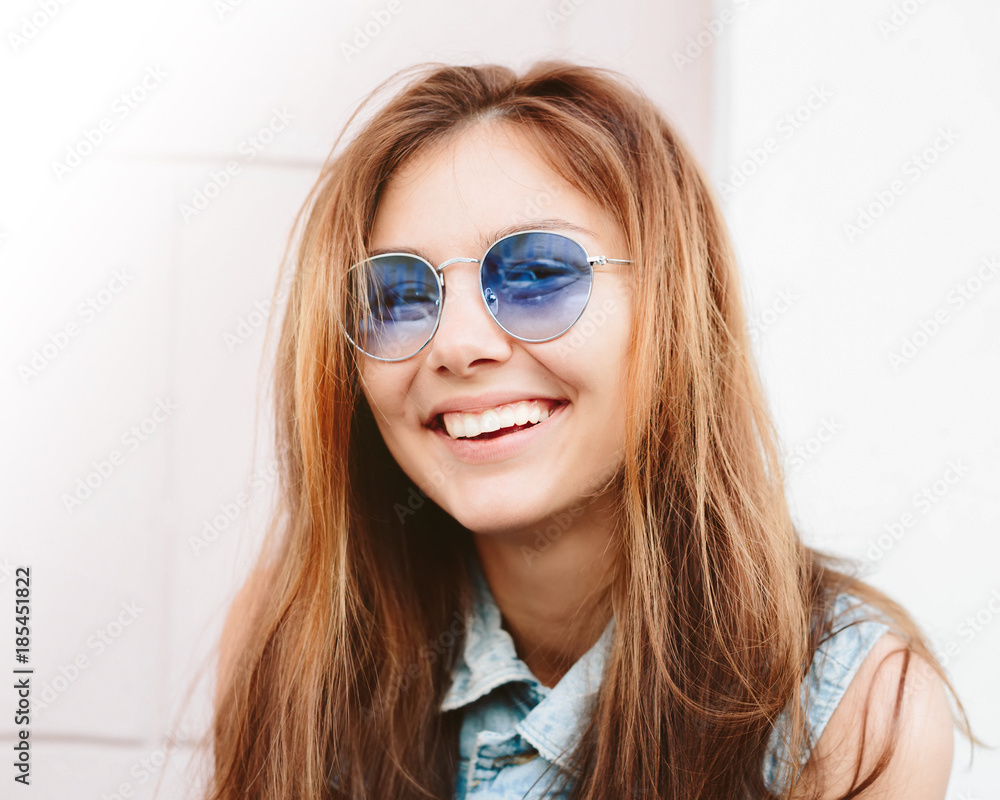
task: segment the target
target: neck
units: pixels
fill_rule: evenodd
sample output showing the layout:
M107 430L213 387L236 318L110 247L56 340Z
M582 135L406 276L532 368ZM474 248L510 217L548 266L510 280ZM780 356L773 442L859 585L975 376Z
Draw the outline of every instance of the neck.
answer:
M613 517L610 502L598 499L576 518L567 513L559 518L563 523L549 527L549 536L534 529L528 534L474 534L474 540L483 572L502 615L504 627L513 639L518 654L544 686L553 687L568 670L597 640L610 620L612 610L600 599L612 580L615 553L612 544ZM595 613L591 610L596 601L603 610Z

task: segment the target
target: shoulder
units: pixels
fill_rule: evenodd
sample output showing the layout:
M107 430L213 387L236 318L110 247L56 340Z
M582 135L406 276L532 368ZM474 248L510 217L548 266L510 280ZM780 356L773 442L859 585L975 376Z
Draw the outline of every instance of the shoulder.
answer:
M236 594L228 611L219 640L215 700L216 706L220 702L224 689L236 666L238 655L251 629L252 623L265 593L269 575L265 570L259 570L252 573Z
M952 765L953 720L943 682L929 662L909 649L904 640L892 632L884 632L875 640L847 685L822 731L797 785L795 797L839 798L850 790L857 774L862 778L871 773L887 746L892 746L892 754L882 775L858 797L885 800L941 800L945 795Z

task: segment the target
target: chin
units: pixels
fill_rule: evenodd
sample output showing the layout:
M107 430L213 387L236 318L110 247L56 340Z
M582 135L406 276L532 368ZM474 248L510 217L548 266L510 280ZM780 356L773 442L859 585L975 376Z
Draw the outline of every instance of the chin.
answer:
M479 535L499 537L507 535L522 535L526 533L532 536L545 527L545 519L530 513L522 506L511 507L513 503L506 501L499 508L495 508L492 503L488 506L482 505L472 508L447 508L447 512L463 526L471 532Z

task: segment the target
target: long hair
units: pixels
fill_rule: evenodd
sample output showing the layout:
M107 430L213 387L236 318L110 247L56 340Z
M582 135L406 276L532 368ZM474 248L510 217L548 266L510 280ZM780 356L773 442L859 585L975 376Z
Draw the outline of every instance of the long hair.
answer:
M471 534L417 489L392 459L359 390L357 358L340 327L348 303L346 269L364 256L382 192L393 173L417 153L482 120L513 126L536 143L557 173L613 214L635 264L636 302L627 363L625 455L614 485L620 509L610 601L617 625L601 688L569 767L554 776L572 786L572 798L770 798L761 774L768 738L781 712L786 712L784 751L791 766L811 747L800 693L815 651L834 627L832 601L845 590L874 605L893 621L896 631L947 680L917 627L901 608L802 542L789 516L778 444L753 359L734 255L716 198L690 152L653 103L627 80L606 70L547 60L519 75L504 66L419 65L402 88L364 122L358 116L387 85L378 88L350 119L298 217L299 238L275 364L274 395L280 494L238 654L221 680L212 731L214 767L210 798L451 798L457 767L460 713L439 711L464 634L461 623L472 599L467 563ZM871 783L888 763L892 741L871 774L858 777L849 798ZM786 768L777 796L788 796L795 770ZM342 148L341 141L353 125L359 129Z

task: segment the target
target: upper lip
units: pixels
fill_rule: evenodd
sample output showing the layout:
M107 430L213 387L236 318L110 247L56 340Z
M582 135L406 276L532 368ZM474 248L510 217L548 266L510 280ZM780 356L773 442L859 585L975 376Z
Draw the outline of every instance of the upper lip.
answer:
M521 401L542 400L547 400L561 405L565 400L540 393L528 391L504 390L475 395L456 396L433 406L424 421L424 425L431 426L439 415L450 412L463 411L473 413L502 405Z

